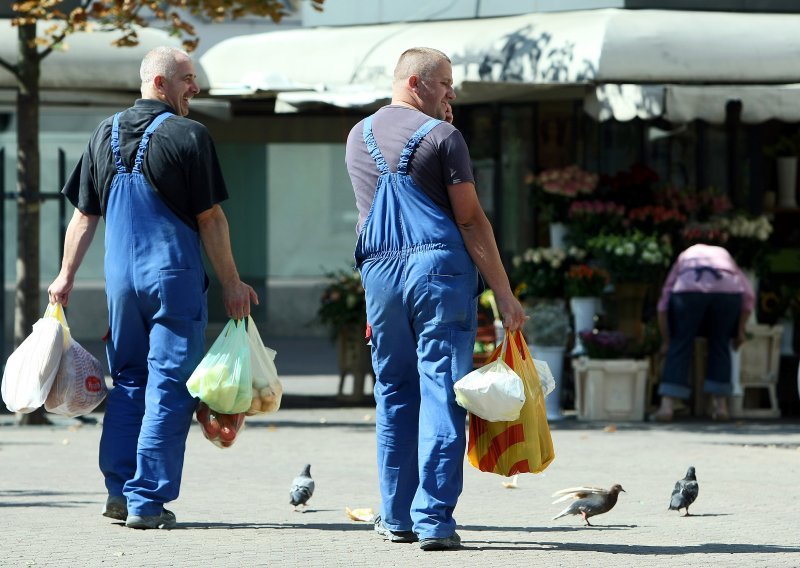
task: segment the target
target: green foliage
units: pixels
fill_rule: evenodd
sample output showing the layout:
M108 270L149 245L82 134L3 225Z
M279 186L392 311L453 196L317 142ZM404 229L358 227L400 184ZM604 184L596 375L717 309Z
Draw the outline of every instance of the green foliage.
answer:
M528 342L541 346L566 346L571 332L569 317L563 304L559 301L554 302L540 301L528 310L529 320L525 323L524 334Z
M324 289L320 298L320 305L317 313L319 320L330 328L333 335L337 334L342 328L354 325L362 327L366 326L366 305L365 294L359 271L350 271L340 270L326 275L332 282Z

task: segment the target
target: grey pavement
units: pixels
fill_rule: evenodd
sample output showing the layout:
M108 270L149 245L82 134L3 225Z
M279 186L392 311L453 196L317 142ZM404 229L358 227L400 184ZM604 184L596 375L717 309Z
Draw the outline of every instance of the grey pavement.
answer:
M465 548L450 552L423 552L414 544L391 544L373 533L371 524L349 519L344 508L378 508L373 406L336 406L337 376L330 373L330 352L321 342L317 348L321 373L298 374L318 363L284 364L283 382L289 404L273 415L249 418L234 446L223 451L204 439L196 423L189 433L181 496L168 507L176 513L179 525L175 530L136 531L99 514L106 497L96 458L103 413L93 413L94 425L54 416L52 427L17 427L11 414L0 415L0 566L129 566L509 566L576 567L691 566L800 567L800 541L796 521L798 479L800 475L800 419L719 423L688 418L671 424L580 422L573 417L551 424L557 458L544 473L520 475L517 489L505 489L502 477L477 471L465 462L465 488L455 513ZM613 510L592 520L596 527L584 527L577 516L551 520L564 504L551 505L553 491L578 485L608 486L620 482L626 490ZM671 489L690 464L696 467L701 492L688 518L667 509ZM294 512L288 502L290 482L307 462L318 487L305 512ZM272 342L281 356L292 352Z

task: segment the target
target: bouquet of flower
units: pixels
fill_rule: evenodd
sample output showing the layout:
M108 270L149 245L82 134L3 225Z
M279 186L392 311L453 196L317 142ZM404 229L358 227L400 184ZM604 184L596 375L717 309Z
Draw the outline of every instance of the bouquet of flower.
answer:
M320 304L317 314L320 321L330 327L334 335L343 328L351 325L366 326L366 306L365 295L359 271L347 271L341 270L325 275L333 281L323 290L320 300Z
M728 235L726 246L740 267L748 269L753 269L766 249L766 244L773 230L772 225L767 217L762 215L754 219L742 214L729 218L721 218L714 224L718 230L723 231Z
M586 244L589 254L598 261L600 265L606 269L614 282L653 282L659 279L663 272L671 263L673 254L672 247L668 239L664 239L654 235L647 235L638 231L624 234L602 234L588 240Z
M700 190L671 187L665 187L654 196L657 204L669 208L676 208L686 216L700 222L708 221L713 218L724 214L731 210L732 205L728 197L719 190L713 187Z
M636 229L648 234L652 233L672 235L677 234L688 218L679 209L672 207L666 207L659 205L648 205L632 209L627 214L626 225L631 228Z
M581 169L576 165L572 165L565 168L545 170L532 180L538 190L536 196L535 207L540 208L542 219L549 221L565 221L570 203L579 195L587 195L592 193L597 186L598 176L587 172Z
M617 359L627 357L630 338L622 332L617 331L595 330L587 330L579 332L580 339L588 357L594 359Z
M625 207L610 201L594 200L578 200L571 204L568 211L569 227L569 238L571 242L581 243L590 237L605 232L614 232L621 228L625 213Z
M601 295L609 280L609 274L601 268L592 267L587 264L578 264L570 267L565 277L565 288L566 292L569 297L597 297Z
M681 233L681 239L683 248L696 244L704 244L722 246L727 242L729 235L725 231L708 224L696 224L685 226Z
M582 250L572 247L567 251L557 248L543 248L528 249L528 250L512 259L512 272L511 279L514 284L516 296L522 300L529 298L562 298L564 294L565 275L567 268L573 260L580 260L586 255Z

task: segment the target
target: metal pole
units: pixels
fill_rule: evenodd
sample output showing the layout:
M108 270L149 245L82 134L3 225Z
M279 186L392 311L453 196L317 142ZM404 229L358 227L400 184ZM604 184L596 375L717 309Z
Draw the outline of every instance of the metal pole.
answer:
M64 245L66 229L66 200L59 192L59 258L58 256L59 268L64 255ZM66 152L60 147L58 153L59 181L58 191L64 188L66 181Z
M5 203L6 199L5 188L5 153L4 148L0 148L0 288L2 292L0 299L0 354L2 357L2 364L4 369L6 358L6 336L5 331L6 327L5 306L6 297L5 286L6 279L5 268Z

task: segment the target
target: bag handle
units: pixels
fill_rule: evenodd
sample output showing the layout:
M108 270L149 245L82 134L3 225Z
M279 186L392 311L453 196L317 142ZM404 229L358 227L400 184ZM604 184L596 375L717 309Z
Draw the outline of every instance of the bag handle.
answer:
M69 341L71 337L69 326L67 322L63 307L59 301L53 304L48 304L43 317L54 317L61 325L64 332L64 343L65 347L69 345Z

